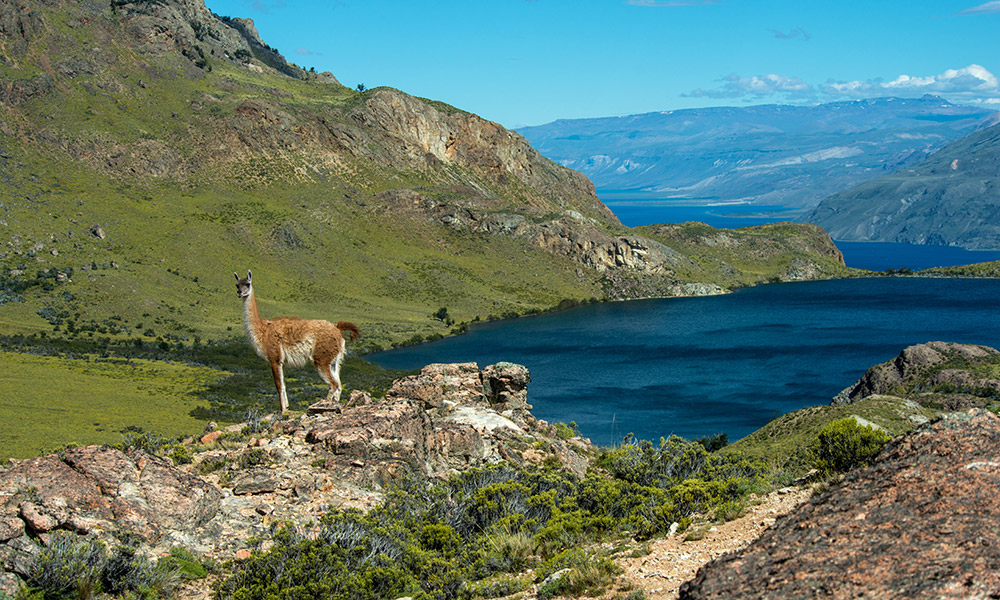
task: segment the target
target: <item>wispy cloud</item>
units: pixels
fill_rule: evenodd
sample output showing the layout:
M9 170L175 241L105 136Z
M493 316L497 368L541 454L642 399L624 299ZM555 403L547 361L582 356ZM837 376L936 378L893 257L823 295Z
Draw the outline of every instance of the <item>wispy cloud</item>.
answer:
M726 4L726 2L719 0L625 0L625 4L629 5L647 7L679 7L702 6Z
M702 97L759 100L768 96L779 95L804 99L815 94L813 87L800 78L775 74L747 77L742 77L734 73L721 79L724 83L721 87L713 89L698 89L683 95L689 97Z
M806 82L800 78L776 74L771 74L748 77L731 74L721 79L722 84L715 88L694 90L682 96L740 100L747 102L768 100L794 102L809 102L891 96L910 97L932 94L941 96L953 102L995 104L1000 103L1000 79L981 65L973 64L963 68L947 70L939 74L926 76L916 76L902 74L891 80L878 79L843 81L830 80L818 85Z
M285 0L244 0L244 3L249 5L253 10L258 11L267 12L273 9L277 9L284 8L285 4Z
M965 9L957 13L960 15L973 15L995 13L1000 13L1000 0L993 0L983 4Z
M791 39L800 37L804 40L808 40L812 37L809 33L800 27L796 27L785 33L776 29L768 29L768 31L772 33L775 38L780 39Z
M306 56L323 56L323 53L319 52L312 51L308 49L304 48L297 48L295 51L297 55Z

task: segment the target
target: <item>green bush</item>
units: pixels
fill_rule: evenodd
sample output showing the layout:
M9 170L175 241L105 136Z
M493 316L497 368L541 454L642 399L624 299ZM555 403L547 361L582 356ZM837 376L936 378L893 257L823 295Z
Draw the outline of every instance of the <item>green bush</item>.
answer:
M179 443L172 446L168 455L175 464L190 464L193 460L193 456L191 450L183 444Z
M867 425L862 426L854 418L846 418L831 422L820 430L810 449L815 468L824 473L845 472L853 468L869 465L882 448L891 438L885 432Z
M578 425L572 421L569 424L557 422L553 425L555 429L556 435L560 440L567 440L579 436Z

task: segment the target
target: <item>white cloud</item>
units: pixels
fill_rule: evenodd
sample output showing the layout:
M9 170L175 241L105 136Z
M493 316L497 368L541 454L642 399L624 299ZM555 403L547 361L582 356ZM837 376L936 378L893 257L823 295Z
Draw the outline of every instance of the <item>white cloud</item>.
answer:
M734 98L750 97L758 99L777 94L782 94L790 96L807 96L812 95L811 86L801 79L796 77L789 77L778 74L770 74L748 77L741 77L734 73L723 78L724 85L720 88L706 90L698 89L683 95L693 97Z
M1000 0L993 0L983 4L965 9L957 13L960 15L971 15L995 13L1000 13Z
M1000 80L987 69L976 63L960 69L949 69L940 74L928 76L914 76L903 74L888 82L877 80L838 82L827 83L822 89L823 94L833 96L867 97L893 95L910 96L929 94L941 95L951 100L984 102L991 98L1000 98Z
M322 52L317 52L304 48L297 48L295 52L297 55L306 56L323 56Z
M760 101L768 98L785 101L826 101L838 99L854 99L890 96L913 97L929 94L941 96L953 102L1000 104L1000 79L983 66L973 64L959 69L949 69L941 73L930 76L901 74L888 81L881 79L838 81L831 80L819 85L808 83L800 78L776 74L747 77L732 74L720 79L723 83L720 87L708 89L697 89L682 96L689 97L703 97L749 101Z

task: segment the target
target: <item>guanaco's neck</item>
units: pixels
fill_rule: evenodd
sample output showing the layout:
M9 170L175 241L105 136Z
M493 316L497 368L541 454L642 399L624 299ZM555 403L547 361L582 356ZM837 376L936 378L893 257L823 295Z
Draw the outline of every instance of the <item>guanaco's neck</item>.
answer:
M259 315L256 299L252 287L249 295L243 298L244 320L244 327L247 335L253 347L257 354L263 356L263 349L260 342L261 334L264 326L264 322Z

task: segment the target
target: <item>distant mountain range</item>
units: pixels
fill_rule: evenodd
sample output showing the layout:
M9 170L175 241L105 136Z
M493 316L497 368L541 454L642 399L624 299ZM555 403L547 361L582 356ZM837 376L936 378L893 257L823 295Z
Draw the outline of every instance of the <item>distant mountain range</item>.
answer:
M878 176L919 162L942 146L974 131L993 112L988 109L958 105L930 95L917 99L884 98L806 106L771 105L680 110L607 118L564 120L517 130L546 157L587 175L602 191L632 191L648 197L739 200L796 207L813 207L824 198Z
M802 220L824 226L836 240L889 241L917 244L956 245L974 249L1000 249L1000 119L993 118L979 130L946 146L916 165L864 183L825 199Z

